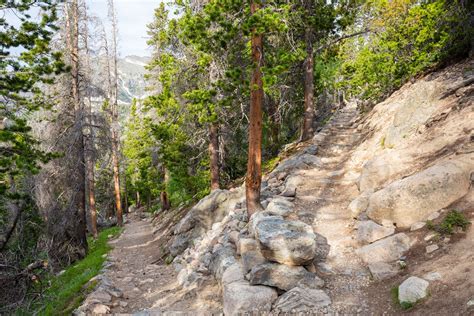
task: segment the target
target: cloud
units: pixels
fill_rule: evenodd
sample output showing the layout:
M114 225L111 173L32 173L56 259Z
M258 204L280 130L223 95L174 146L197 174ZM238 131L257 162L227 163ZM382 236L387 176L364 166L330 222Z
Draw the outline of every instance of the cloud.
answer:
M155 8L159 6L161 0L115 0L115 6L117 13L119 40L119 44L118 49L121 56L133 55L146 56L151 55L146 43L147 39L147 24L152 23ZM88 0L89 11L100 18L107 23L107 0Z

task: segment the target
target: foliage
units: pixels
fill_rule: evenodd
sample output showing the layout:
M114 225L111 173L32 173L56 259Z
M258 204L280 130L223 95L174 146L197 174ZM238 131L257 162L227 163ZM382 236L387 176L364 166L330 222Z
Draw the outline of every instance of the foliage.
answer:
M470 221L466 218L464 214L456 210L451 210L445 217L441 223L435 224L430 221L427 226L429 229L434 230L441 234L453 234L455 228L461 228L464 232L470 224Z
M342 47L341 54L342 64L340 72L344 79L339 85L347 90L351 95L374 102L379 100L399 87L409 79L431 67L450 59L460 56L469 51L470 39L473 31L468 27L469 7L465 7L457 1L436 0L419 2L414 0L398 0L394 1L378 0L366 1L365 9L360 13L360 20L369 21L367 26L371 31L370 35L355 38L345 43Z
M54 2L49 0L35 1L34 5L41 8L39 12L41 17L38 22L30 16L33 3L25 1L2 1L2 10L9 10L10 14L7 18L4 14L0 19L1 30L0 37L0 71L2 78L0 86L1 99L0 108L0 169L0 224L4 219L6 211L4 207L8 200L20 200L25 198L24 192L19 192L15 187L15 183L22 180L25 175L38 172L41 163L45 163L54 156L38 149L38 142L31 134L31 128L28 124L28 119L34 111L51 106L42 93L41 86L53 83L53 77L65 69L60 53L52 52L49 44L56 29L55 22L57 18Z

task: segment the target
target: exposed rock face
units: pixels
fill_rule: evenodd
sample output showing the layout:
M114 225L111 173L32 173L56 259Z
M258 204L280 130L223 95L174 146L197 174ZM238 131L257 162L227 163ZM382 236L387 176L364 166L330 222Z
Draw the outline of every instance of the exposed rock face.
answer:
M386 221L390 221L396 223L397 227L408 228L414 223L425 220L430 214L440 209L448 206L468 193L470 185L470 174L474 169L474 163L473 156L466 159L442 162L421 172L401 180L396 181L385 188L372 194L370 198L367 214L371 219L379 223Z
M429 282L423 279L413 276L403 282L399 287L399 299L400 303L406 302L409 303L415 303L419 300L425 298L428 294Z
M278 299L274 305L274 311L282 313L308 312L313 313L317 313L320 309L325 307L331 304L331 300L327 294L324 291L316 289L312 289L301 287L295 287L278 298Z
M281 172L290 172L295 169L307 169L311 167L317 166L321 164L320 158L308 153L302 153L304 154L297 155L283 161L272 171L272 174L277 174Z
M266 263L253 267L248 276L251 285L265 285L279 288L279 289L287 291L297 286L304 286L310 288L319 288L324 285L324 281L320 279L317 275L308 271L304 268L299 266L290 266L273 263Z
M362 221L358 223L357 230L357 238L359 242L364 243L371 243L378 240L393 234L395 231L394 227L386 227L379 225L372 221Z
M410 239L407 235L403 233L397 234L365 246L361 248L357 251L358 255L368 264L379 262L391 262L396 260L403 256L406 251L410 248Z
M245 281L238 281L227 284L225 284L223 288L223 295L224 315L240 315L253 312L257 313L270 312L273 303L278 297L276 290L272 288L264 286L254 286L250 285Z
M311 227L300 221L286 221L277 217L272 216L261 219L255 226L255 236L260 245L263 256L269 260L289 265L304 265L310 263L314 258L316 254L316 237Z

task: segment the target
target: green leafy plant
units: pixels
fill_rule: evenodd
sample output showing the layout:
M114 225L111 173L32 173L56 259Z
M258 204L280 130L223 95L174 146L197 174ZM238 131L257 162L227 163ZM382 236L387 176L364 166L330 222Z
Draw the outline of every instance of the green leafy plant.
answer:
M438 224L434 224L431 220L427 221L427 228L435 231L443 235L449 235L454 233L454 229L458 227L465 231L471 222L466 218L464 214L456 210L451 210L446 216L443 221Z

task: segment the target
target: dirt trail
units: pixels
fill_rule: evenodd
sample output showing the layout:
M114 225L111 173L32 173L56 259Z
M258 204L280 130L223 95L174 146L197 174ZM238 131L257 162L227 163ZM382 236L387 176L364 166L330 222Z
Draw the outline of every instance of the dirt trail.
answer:
M314 143L319 147L316 156L321 158L324 166L308 170L300 171L299 175L303 178L302 185L298 187L298 193L295 201L299 217L307 223L312 225L314 230L327 238L331 248L329 255L325 262L318 267L326 281L327 291L332 300L332 305L328 308L330 313L345 313L353 314L367 312L369 307L364 289L370 284L370 273L364 266L355 250L358 246L356 241L353 237L353 230L354 221L351 217L348 205L359 194L356 184L359 174L357 170L349 170L345 166L351 156L352 151L361 140L362 136L354 126L359 112L354 108L346 108L337 113L319 134L318 140Z
M150 218L145 217L141 214L130 214L124 231L118 239L110 242L114 248L109 255L106 271L103 276L103 280L117 290L120 297L112 297L112 301L109 305L111 314L158 315L175 314L200 309L201 300L194 294L181 292L176 282L177 276L172 266L160 263L160 235L155 231ZM212 308L212 301L208 307Z

